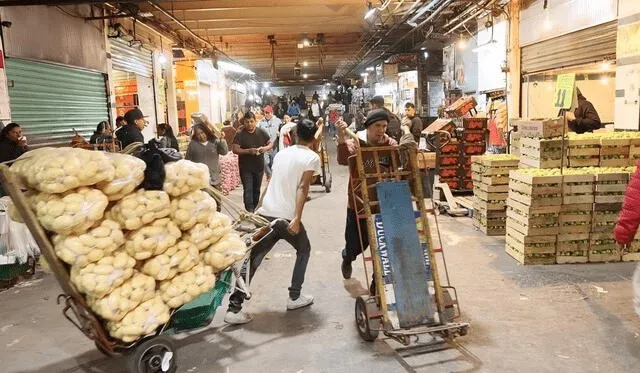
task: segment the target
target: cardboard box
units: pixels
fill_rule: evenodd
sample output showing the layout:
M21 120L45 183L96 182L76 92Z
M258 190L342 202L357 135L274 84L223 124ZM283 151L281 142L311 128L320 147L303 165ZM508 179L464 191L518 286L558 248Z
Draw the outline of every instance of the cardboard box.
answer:
M511 126L518 128L518 132L521 137L536 137L545 138L563 136L563 118L549 119L540 118L536 119L512 119Z

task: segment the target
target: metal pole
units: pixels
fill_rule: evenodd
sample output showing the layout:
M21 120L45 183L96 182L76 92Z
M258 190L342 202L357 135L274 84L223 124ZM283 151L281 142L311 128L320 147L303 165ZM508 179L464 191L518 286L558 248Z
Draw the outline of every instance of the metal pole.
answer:
M451 29L444 33L444 35L448 35L471 20L475 18L487 10L485 9L480 9L474 13L470 16L466 18L457 25ZM484 6L487 7L492 5L498 0L492 0L487 4Z

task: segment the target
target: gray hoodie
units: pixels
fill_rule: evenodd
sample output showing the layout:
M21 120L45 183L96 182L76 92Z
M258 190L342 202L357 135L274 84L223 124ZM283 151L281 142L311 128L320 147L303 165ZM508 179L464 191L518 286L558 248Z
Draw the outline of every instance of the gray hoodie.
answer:
M212 186L217 186L221 183L220 176L219 156L228 154L228 146L226 141L218 139L213 140L215 141L209 141L205 144L192 140L189 144L186 155L186 159L198 163L202 163L208 166L210 173L210 182Z

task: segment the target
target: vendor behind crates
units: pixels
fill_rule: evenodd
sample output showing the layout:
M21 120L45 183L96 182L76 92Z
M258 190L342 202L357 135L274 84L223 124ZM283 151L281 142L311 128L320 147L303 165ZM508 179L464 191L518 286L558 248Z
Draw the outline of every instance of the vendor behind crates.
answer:
M568 126L570 130L579 134L587 132L592 132L597 129L601 128L601 120L593 104L586 99L582 94L579 88L576 88L578 100L578 105L574 112L569 111L567 114Z

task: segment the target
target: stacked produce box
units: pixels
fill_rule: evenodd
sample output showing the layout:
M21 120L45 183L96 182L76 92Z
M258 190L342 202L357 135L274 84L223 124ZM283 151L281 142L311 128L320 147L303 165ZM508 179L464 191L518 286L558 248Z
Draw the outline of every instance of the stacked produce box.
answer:
M199 190L209 185L208 166L183 160L165 165L166 176L164 183L145 177L146 163L133 156L64 148L42 148L30 152L27 157L17 160L11 168L18 176L22 184L28 187L27 199L40 224L49 232L56 254L67 266L71 282L86 298L87 303L102 320L113 338L129 343L151 333L168 321L172 310L209 291L216 281L216 273L243 258L247 250L246 244L232 228L230 217L216 212L216 202L208 193Z
M510 170L517 169L518 165L518 157L506 154L500 155L494 155L476 156L472 157L472 169L474 189L474 199L473 208L474 226L487 235L492 236L506 235L506 201L508 192L509 174Z
M456 139L452 139L451 142L438 150L436 160L440 182L448 184L452 190L469 190L473 189L473 185L471 165L472 163L471 157L474 156L484 154L486 150L487 118L463 118L463 130L461 135Z

